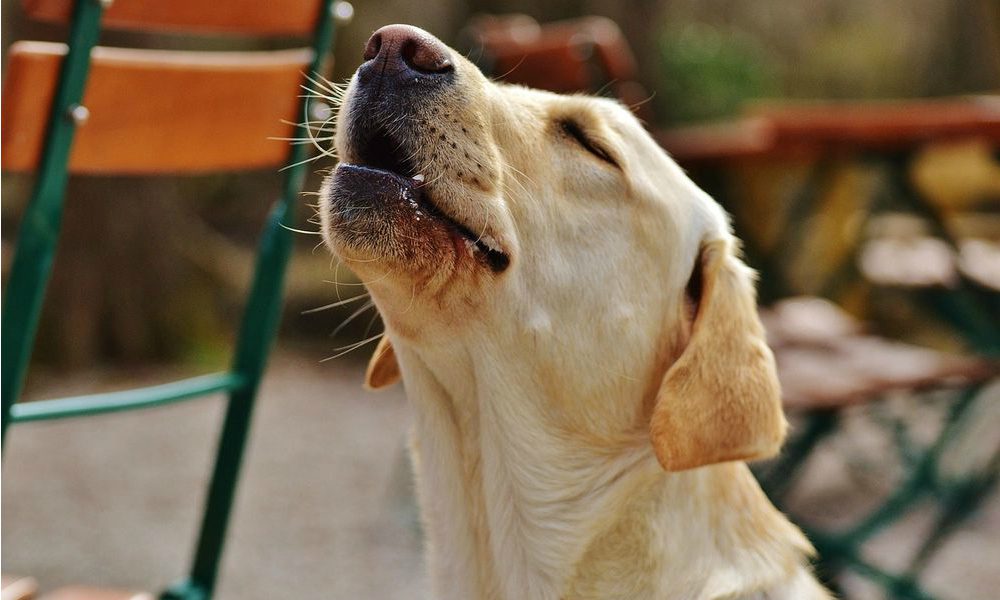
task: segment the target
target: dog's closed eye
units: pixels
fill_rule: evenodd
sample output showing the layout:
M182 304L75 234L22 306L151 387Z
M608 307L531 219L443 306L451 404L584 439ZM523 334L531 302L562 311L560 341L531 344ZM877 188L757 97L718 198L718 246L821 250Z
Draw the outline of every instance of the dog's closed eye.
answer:
M559 121L559 126L562 132L577 143L584 149L599 159L617 168L621 167L609 152L591 137L586 134L581 126L577 122L570 119L563 119Z

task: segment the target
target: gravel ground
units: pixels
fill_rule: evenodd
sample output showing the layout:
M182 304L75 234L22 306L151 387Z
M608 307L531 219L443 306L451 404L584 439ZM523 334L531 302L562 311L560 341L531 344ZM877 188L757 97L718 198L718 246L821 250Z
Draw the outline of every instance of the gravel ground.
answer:
M217 598L238 600L374 598L418 600L427 596L415 519L401 499L408 497L403 449L409 414L400 388L372 395L361 389L363 364L356 361L316 362L323 354L277 354L261 392L221 573ZM157 590L182 576L190 558L222 408L222 400L213 398L157 409L61 422L25 424L12 429L3 466L3 572L33 575L45 589L71 582ZM43 386L32 393L43 398L88 388L122 387L119 374L75 378L58 386Z
M403 447L409 418L401 388L373 394L361 390L363 364L357 359L317 363L322 351L287 351L276 354L263 387L226 550L217 597L222 600L321 599L424 599L428 594ZM3 474L2 571L35 576L46 590L62 584L83 583L156 590L183 576L190 556L222 406L219 398L168 407L64 422L26 424L13 428L5 454ZM892 488L892 477L870 465L852 465L859 453L878 456L884 451L864 414L847 415L845 429L822 445L792 499L792 510L818 524L834 525L869 506L873 497ZM924 581L945 600L993 600L1000 587L1000 499L995 493L983 509L962 527L930 565ZM105 389L169 379L169 370L152 370L137 374L89 373L32 388L30 398ZM929 521L930 511L918 511L874 540L866 551L887 565L901 564ZM856 578L844 582L850 598L864 599L881 597ZM932 408L907 411L932 424L939 414ZM987 417L996 419L1000 395L989 398ZM988 444L1000 428L991 424L986 434Z

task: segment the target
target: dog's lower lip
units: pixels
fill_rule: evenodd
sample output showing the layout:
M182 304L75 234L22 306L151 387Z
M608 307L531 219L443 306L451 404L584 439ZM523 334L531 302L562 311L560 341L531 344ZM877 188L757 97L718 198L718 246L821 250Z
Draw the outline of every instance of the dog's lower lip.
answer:
M343 164L390 174L414 193L414 200L426 213L447 225L454 234L471 248L475 257L496 273L506 270L510 262L510 258L492 237L482 234L478 234L440 209L429 196L424 173L420 173L412 157L412 147L416 139L413 134L391 130L383 125L355 127L352 144L355 165Z
M495 273L503 272L510 265L510 258L501 248L500 244L489 234L477 234L463 224L451 217L437 206L430 197L424 175L419 173L411 176L393 170L365 164L341 163L337 168L354 169L385 174L415 193L411 202L418 214L422 212L445 225L456 235L474 249L477 257L481 260Z

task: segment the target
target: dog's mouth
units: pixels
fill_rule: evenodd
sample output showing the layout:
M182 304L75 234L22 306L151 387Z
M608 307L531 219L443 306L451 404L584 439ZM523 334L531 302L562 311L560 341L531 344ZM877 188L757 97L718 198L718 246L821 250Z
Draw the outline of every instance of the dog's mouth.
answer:
M377 127L353 145L352 162L341 163L335 172L334 186L367 186L371 189L383 187L398 188L399 195L373 194L374 202L384 201L388 197L404 199L413 220L420 221L425 217L430 221L445 226L455 241L460 241L476 258L496 274L506 270L510 263L510 258L497 241L485 232L477 232L444 211L434 201L431 181L428 174L420 172L404 139L393 135L385 127Z

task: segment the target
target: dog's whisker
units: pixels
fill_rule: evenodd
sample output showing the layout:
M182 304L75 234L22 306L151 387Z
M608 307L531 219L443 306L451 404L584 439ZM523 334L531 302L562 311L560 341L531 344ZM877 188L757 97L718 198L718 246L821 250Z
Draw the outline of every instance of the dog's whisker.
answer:
M345 257L343 261L358 264L362 264L379 262L381 259L378 258L362 259L353 258L349 257Z
M331 149L324 147L321 141L332 139L332 136L328 138L318 138L314 131L325 131L328 124L332 122L336 117L332 115L324 121L320 127L316 128L309 126L305 126L305 131L309 141L320 153L318 156L335 157L335 152ZM308 113L309 107L308 100L306 104Z
M320 93L314 91L308 88L302 88L310 93L306 94L301 94L297 95L298 98L303 99L312 99L321 100L332 103L335 103L340 101L339 99L331 98L330 96Z
M499 82L503 79L509 75L515 70L521 66L521 65L527 57L526 53L516 64L503 74L489 78L493 82Z
M430 186L436 183L445 177L447 174L443 172L439 172L434 178L429 181L425 181L424 184L426 186Z
M329 90L333 93L344 94L349 86L349 81L339 82L341 83L334 82L328 79L320 73L314 72L315 78L311 77L310 79L322 87Z
M407 306L400 314L404 315L408 313L412 308L414 306L414 302L416 294L416 285L415 283L411 285L411 295L410 300Z
M330 337L334 337L348 325L352 322L359 316L369 309L374 308L374 302L369 300L345 319L341 324L336 327L330 335Z
M269 138L267 139L278 141L285 141L292 145L307 145L315 143L317 141L324 142L328 142L333 140L335 136L331 136L318 138ZM332 154L334 150L330 149L326 151Z
M508 192L515 193L519 192L525 194L529 193L525 186L515 177L513 176L509 178L503 178L501 181L501 185L504 190ZM513 186L517 186L516 190Z
M512 165L507 162L507 167L515 173L519 175L525 179L534 186L537 187L537 185L529 176Z
M337 349L335 350L338 354L324 358L319 361L321 363L339 358L371 342L381 338L386 334L383 332L360 341Z
M341 281L334 279L324 279L322 283L328 283L332 285L348 287L364 287L364 282L345 281ZM337 260L335 257L333 260Z
M312 162L324 157L324 154L319 154L300 161L287 165L277 170L280 172L305 164Z
M300 86L301 89L308 92L312 95L336 102L342 101L345 96L345 92L337 90L330 90L321 85L316 84L316 87L321 88L317 90L305 85Z
M279 121L283 124L321 132L334 133L336 128L331 125L329 120L310 120L298 122L294 122L283 119ZM308 139L303 137L299 139Z
M304 77L313 84L325 92L327 97L333 99L342 99L347 90L347 85L339 85L328 80L317 72L312 74L303 73ZM314 91L303 85L302 87L310 91ZM313 92L317 94L322 92Z
M324 120L308 120L300 122L295 122L282 119L278 121L283 124L310 131L315 131L321 133L327 133L334 134L336 130L335 123L333 123L332 118ZM298 139L309 139L306 137L299 137ZM282 139L280 138L271 138L274 139Z
M294 228L283 224L279 224L282 228L292 232L301 234L310 235L317 235L321 236L323 232L319 231L310 231Z
M338 286L357 287L365 286L382 281L384 279L390 275L389 270L381 276L375 279L357 282L345 282L337 280L323 280L323 282ZM338 260L335 265L338 270L341 264ZM357 262L370 262L368 261L354 261ZM336 257L332 260L336 261ZM335 272L335 277L338 275Z
M373 315L365 329L363 336L368 336L371 332L372 327L379 318L380 314L376 309Z
M368 298L370 294L364 293L353 297L331 303L311 309L304 310L299 314L311 314L334 308L355 302L362 299Z

